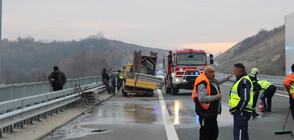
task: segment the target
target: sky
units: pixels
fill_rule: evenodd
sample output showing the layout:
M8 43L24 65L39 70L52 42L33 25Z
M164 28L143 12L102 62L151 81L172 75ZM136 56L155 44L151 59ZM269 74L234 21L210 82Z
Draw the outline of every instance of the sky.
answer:
M45 40L54 41L80 40L93 35L101 34L106 38L114 40L119 40L128 43L150 47L172 50L173 49L187 48L204 49L209 53L218 54L223 52L236 44L246 38L256 34L262 29L269 30L284 25L285 16L294 12L294 0L2 0L2 38L6 38L10 40L16 40L17 37L32 37L40 41Z

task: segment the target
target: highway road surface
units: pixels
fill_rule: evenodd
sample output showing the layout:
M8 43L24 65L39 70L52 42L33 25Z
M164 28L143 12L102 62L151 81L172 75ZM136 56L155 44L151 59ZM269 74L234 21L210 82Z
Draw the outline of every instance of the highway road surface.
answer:
M192 91L190 90L180 90L180 94L176 95L166 94L164 90L157 89L155 93L154 97L137 96L132 98L123 97L121 93L118 93L110 99L95 107L90 111L81 116L64 126L58 129L45 138L46 140L65 139L76 140L74 139L89 140L93 139L102 140L186 140L199 139L199 130L200 126L198 122L198 117L195 113L195 106L190 95ZM276 94L273 98L272 112L267 112L263 113L259 112L260 116L256 118L252 118L249 122L249 137L253 140L285 140L294 139L289 135L274 135L274 132L282 129L286 118L289 107L289 100L287 95L282 95L279 93L286 93L278 90ZM228 94L232 85L232 82L227 82L221 85L222 95L223 93L222 106L222 114L218 116L219 133L218 140L233 140L233 119L228 110ZM294 131L294 122L290 115L285 129Z

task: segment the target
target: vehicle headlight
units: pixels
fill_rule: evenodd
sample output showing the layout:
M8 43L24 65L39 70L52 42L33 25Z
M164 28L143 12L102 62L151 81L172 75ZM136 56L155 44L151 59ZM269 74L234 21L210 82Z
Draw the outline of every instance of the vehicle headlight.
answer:
M181 78L180 78L174 78L174 82L178 83L183 81L182 80Z

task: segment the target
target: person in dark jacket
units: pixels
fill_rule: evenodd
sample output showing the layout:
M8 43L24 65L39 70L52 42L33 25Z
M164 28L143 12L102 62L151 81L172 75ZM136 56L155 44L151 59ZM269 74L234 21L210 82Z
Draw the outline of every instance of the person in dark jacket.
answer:
M108 94L111 94L110 87L109 88L110 78L106 71L106 68L103 68L102 77L103 84L106 86L106 91L107 89Z
M112 89L112 93L115 94L116 87L117 75L118 75L116 71L114 69L110 77L111 81Z
M257 81L257 75L259 72L260 71L256 68L252 68L251 71L250 75L249 73L248 75L252 82L253 86L253 90L254 94L253 99L252 112L252 116L255 117L260 116L258 115L260 114L256 113L256 109L255 108L258 100L259 94L259 90L261 90L261 86L257 83L258 79Z
M53 91L63 90L61 89L63 89L63 85L65 84L67 79L66 78L65 74L61 71L59 70L58 66L54 66L53 69L53 73L52 71L48 78L52 85Z
M219 84L221 84L228 80L233 75L229 74L228 76L221 79L215 79L215 70L213 66L207 66L202 74L196 78L194 86L194 91L192 94L192 98L194 99L195 105L196 114L199 116L200 129L199 133L200 133L199 139L202 140L215 140L217 139L219 130L218 129L217 119L217 115L221 113L221 100L222 96L220 91Z
M253 100L253 85L251 80L247 74L245 68L245 66L241 63L236 63L238 64L234 64L234 72L236 79L236 81L233 86L230 92L229 101L229 110L230 112L233 116L233 120L234 124L233 129L234 140L241 140L239 139L245 140L249 140L248 127L248 122L251 117L252 108Z

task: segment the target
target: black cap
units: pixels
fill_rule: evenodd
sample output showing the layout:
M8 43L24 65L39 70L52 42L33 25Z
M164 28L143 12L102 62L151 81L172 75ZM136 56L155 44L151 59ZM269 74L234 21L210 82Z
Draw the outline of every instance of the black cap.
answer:
M59 70L58 66L54 66L53 69L55 71Z
M293 73L294 71L294 64L292 64L291 69Z

